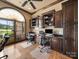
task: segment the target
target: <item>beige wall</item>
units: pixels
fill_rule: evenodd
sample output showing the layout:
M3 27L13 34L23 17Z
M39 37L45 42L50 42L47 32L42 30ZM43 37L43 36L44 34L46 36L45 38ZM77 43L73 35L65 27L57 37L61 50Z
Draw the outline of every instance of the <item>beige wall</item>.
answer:
M21 15L22 13L25 18L26 22L27 27L26 25L26 31L29 32L30 31L29 24L29 20L31 19L31 15L17 8L5 3L0 1L0 9L6 7L10 7L16 9L20 12L21 12ZM17 20L17 19L16 18L16 20Z
M50 11L51 10L53 10L57 11L62 10L62 3L67 1L69 0L65 0L61 1L61 2L54 5L50 7L39 11L32 15L32 17L35 17L39 15L40 16L44 13Z

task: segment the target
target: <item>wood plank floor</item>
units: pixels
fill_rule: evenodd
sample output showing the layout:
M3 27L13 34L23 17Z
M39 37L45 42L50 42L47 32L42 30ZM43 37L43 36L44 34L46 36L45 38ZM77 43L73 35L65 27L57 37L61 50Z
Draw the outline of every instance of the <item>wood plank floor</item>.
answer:
M8 59L33 59L33 58L30 53L32 51L37 47L38 47L38 44L33 45L29 47L25 48L24 48L20 45L26 41L21 42L16 44L15 44L5 47L4 52L6 54L9 56ZM71 58L70 58L58 52L54 51L53 50L50 54L49 52L49 56L48 59L73 59Z

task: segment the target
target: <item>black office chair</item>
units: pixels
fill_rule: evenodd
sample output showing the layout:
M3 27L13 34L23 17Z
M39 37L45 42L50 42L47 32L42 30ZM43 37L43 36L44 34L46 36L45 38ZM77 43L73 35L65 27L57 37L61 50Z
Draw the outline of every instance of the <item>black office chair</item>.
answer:
M41 32L40 36L41 34L41 42L40 43L42 47L40 50L40 52L43 52L44 51L46 47L50 46L49 40L46 38L45 33L46 32ZM46 48L47 51L45 52L48 52L48 50Z
M27 36L29 42L36 43L36 36L35 32L29 32Z
M7 34L6 35L5 33L4 40L2 40L1 44L0 42L0 53L4 48L4 47L9 39L9 35L8 37ZM3 55L5 56L0 57L0 59L4 58L7 59L8 55Z
M45 49L47 47L48 48L50 45L49 40L48 40L45 38L43 38L41 42L42 47L43 46L40 51L41 52L43 52ZM48 50L47 48L46 51L47 50L46 52L48 52Z

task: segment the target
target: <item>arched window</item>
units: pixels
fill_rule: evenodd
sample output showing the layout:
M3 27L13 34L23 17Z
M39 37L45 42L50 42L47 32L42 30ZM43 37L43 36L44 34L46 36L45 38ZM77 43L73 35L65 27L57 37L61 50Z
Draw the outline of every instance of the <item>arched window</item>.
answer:
M25 39L25 21L24 17L18 10L11 8L2 8L4 9L0 9L0 40L3 40L3 36L6 32L9 36L10 34L10 38L8 43L12 43L15 42L15 38L17 42L18 41ZM13 21L16 20L18 21Z
M2 18L13 19L24 22L25 21L24 17L20 12L15 9L11 8L4 8L0 10L0 18Z

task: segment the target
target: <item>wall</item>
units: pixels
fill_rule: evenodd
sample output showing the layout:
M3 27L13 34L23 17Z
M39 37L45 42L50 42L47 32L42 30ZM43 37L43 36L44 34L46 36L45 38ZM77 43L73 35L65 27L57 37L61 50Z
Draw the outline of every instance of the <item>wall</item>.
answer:
M30 31L29 24L29 20L31 19L31 15L15 7L5 3L0 1L0 9L6 7L10 7L16 9L25 17L26 22L25 26L26 24L26 31L29 32ZM17 20L17 19L16 18L16 20Z
M67 1L69 0L66 0L62 1L48 8L41 10L37 11L36 13L31 16L34 17L35 17L39 15L40 16L44 13L50 11L50 10L54 10L57 11L62 10L62 3Z

